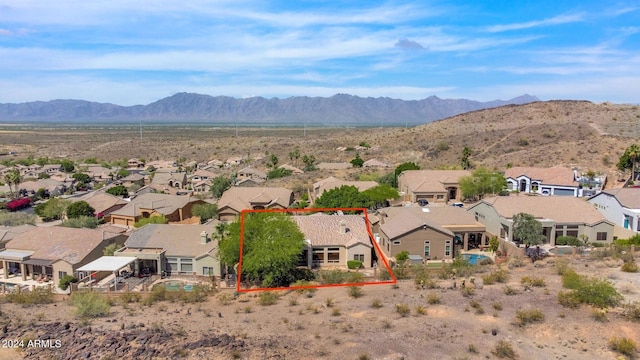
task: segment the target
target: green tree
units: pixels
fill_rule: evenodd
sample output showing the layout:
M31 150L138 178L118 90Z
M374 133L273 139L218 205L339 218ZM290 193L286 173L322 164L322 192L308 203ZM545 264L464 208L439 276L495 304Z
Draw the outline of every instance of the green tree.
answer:
M68 200L64 200L57 198L53 198L42 204L37 205L34 209L35 214L42 218L43 221L47 221L58 220L62 218L62 214L64 213L66 208L70 202Z
M60 163L60 169L64 172L69 173L73 172L75 168L74 164L71 160L65 159L63 159Z
M388 200L392 199L396 199L400 197L398 191L394 188L387 184L382 184L366 190L360 193L363 196L368 199L370 207L378 208L384 205Z
M116 176L119 178L123 178L129 175L131 173L128 170L124 169L120 169L116 172Z
M398 186L398 177L403 171L410 170L419 170L420 168L418 165L412 162L406 162L397 166L394 171L394 178L392 186L397 188Z
M79 202L74 202L68 205L66 209L66 214L69 219L77 218L83 216L94 216L95 212L95 209L89 205L86 201L77 201Z
M112 244L106 246L103 250L103 255L106 256L113 256L116 250L118 250L118 246L116 243L112 243Z
M123 185L117 185L106 190L106 193L116 196L119 196L128 197L128 192L127 188Z
M49 164L50 162L48 157L38 157L40 158L36 159L36 164L40 165L38 166L43 166Z
M292 162L294 166L297 166L297 162L301 155L298 147L297 147L291 152L289 152L289 158Z
M87 174L83 173L76 173L72 175L72 178L76 180L78 183L82 184L86 184L92 181L91 177Z
M224 192L230 188L231 186L231 181L228 177L224 176L219 176L214 178L213 178L210 190L214 198L220 198Z
M218 208L216 204L211 204L208 203L204 204L197 204L193 206L192 211L192 215L200 217L201 224L209 220L215 218L218 212Z
M546 237L542 233L542 225L533 215L525 213L519 213L513 216L513 239L529 245L536 245L542 243Z
M395 188L397 188L395 173L388 173L384 175L383 175L376 180L380 184L385 184Z
M370 199L362 195L355 186L342 185L344 186L324 191L322 195L316 199L313 208L368 208L371 204Z
M305 155L303 156L302 157L302 161L304 165L304 171L312 171L317 169L316 164L317 161L314 155Z
M145 225L150 224L166 224L168 223L168 219L163 215L158 215L160 216L151 216L147 218L143 218L135 222L134 225L135 228L139 228Z
M497 194L507 188L506 180L502 174L488 171L486 168L481 167L476 170L469 176L462 177L459 182L463 198L477 200L481 199L488 194Z
M244 224L243 255L241 280L265 287L275 287L288 286L297 280L295 276L299 257L304 247L304 236L300 231L296 224L288 215L281 213L250 213L245 215ZM237 220L229 225L229 236L220 242L218 253L221 263L231 267L235 266L239 261L240 251L239 246L240 224Z
M350 161L353 167L362 167L364 163L364 161L360 156L358 153L356 153L355 158Z
M633 144L627 147L623 155L619 159L617 166L618 170L623 170L632 169L632 176L635 176L637 163L640 159L640 146L636 144ZM636 180L633 177L632 180Z
M271 154L269 159L266 164L267 168L274 169L276 168L279 161L278 157L274 154Z
M472 154L472 152L471 148L465 146L463 149L460 162L461 167L465 170L466 170L472 167L469 158Z
M74 228L87 228L96 229L99 224L99 220L94 216L80 216L76 218L70 218L62 222L61 226L65 227Z
M50 175L48 174L49 173L43 172L39 174L38 175L38 179L46 179L50 178Z
M11 169L5 174L4 178L5 182L9 187L10 193L12 198L15 197L14 190L17 192L18 188L18 184L19 185L22 179L20 174L18 170L16 169Z
M274 179L289 176L292 174L292 171L284 168L274 168L274 169L268 172L267 177L269 179Z

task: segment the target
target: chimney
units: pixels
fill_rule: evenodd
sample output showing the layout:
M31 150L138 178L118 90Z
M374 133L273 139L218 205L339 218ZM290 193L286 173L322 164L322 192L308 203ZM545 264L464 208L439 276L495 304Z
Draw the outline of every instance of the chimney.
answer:
M342 234L346 234L347 230L346 225L343 219L342 221L341 219L340 224L340 233Z
M578 181L578 178L579 180L577 169L578 171L577 167L575 167L573 168L574 176L574 181Z
M201 240L201 244L207 244L209 240L208 237L208 235L206 231L202 231L200 235Z

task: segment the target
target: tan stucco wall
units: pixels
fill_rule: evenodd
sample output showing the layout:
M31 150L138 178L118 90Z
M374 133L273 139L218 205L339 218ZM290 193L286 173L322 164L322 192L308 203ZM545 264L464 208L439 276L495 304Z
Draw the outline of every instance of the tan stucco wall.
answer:
M212 256L209 255L198 259L195 259L194 264L194 270L197 275L210 275L208 274L203 274L203 267L212 267L214 272L213 275L217 277L221 277L221 265L219 261Z
M363 265L366 269L367 268L371 267L371 260L372 262L371 255L371 248L368 247L361 244L359 244L351 247L352 248L347 249L347 261L352 260L353 260L354 254L364 254L364 258Z
M434 230L430 228L425 229L418 229L390 240L384 232L379 233L384 240L385 245L380 247L392 258L402 251L408 251L410 255L419 255L424 257L424 249L425 241L430 241L430 259L453 259L453 237ZM445 256L445 240L451 240L451 255ZM387 251L386 242L390 242L389 251ZM393 241L400 241L400 245L394 245Z

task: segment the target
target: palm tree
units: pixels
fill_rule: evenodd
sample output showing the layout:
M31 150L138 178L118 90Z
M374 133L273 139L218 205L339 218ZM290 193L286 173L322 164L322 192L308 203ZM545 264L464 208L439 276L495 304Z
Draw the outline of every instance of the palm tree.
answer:
M12 169L6 173L4 178L9 188L11 195L12 199L14 196L14 192L11 185L15 185L14 189L17 191L18 189L18 185L21 181L21 177L19 171L16 169Z
M636 144L632 144L627 150L629 158L631 162L632 168L632 181L636 181L636 164L640 158L640 147Z
M216 230L219 236L220 236L220 240L224 240L224 236L226 231L227 225L226 223L222 222L217 225L216 226Z

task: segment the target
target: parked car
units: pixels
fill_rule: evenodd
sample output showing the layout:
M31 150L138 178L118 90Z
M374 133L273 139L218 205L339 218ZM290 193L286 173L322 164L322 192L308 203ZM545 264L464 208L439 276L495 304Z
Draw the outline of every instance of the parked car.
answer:
M460 208L464 207L464 204L461 202L455 202L452 204L450 205L453 206L460 207Z
M418 199L417 202L420 206L424 206L423 207L428 205L429 204L428 200L424 199Z

